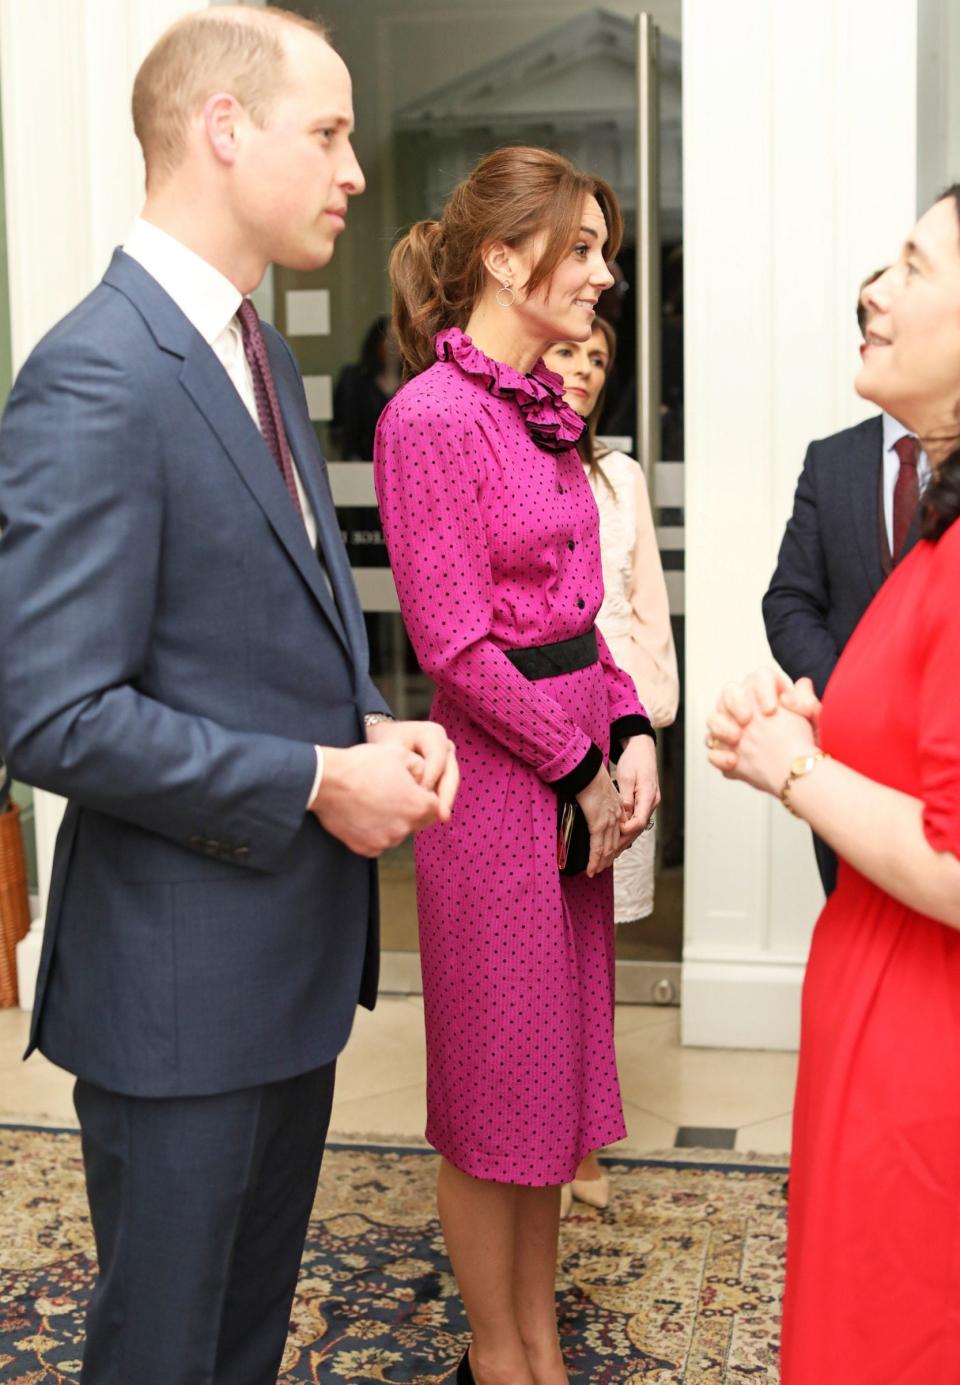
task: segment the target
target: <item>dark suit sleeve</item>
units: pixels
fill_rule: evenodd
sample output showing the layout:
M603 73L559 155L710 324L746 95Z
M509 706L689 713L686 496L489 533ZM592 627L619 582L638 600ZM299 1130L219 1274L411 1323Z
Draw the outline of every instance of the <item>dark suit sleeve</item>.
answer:
M316 765L314 746L282 737L235 730L153 699L138 686L148 665L164 538L164 490L158 422L144 408L145 383L121 362L74 350L64 341L43 345L23 368L10 399L0 432L0 741L15 776L198 850L218 848L237 863L268 871L276 869L303 821Z
M838 659L838 650L827 625L830 596L828 576L824 555L817 500L815 444L808 449L795 495L794 507L781 544L776 568L762 603L763 615L769 645L776 660L792 679L810 676L820 697Z

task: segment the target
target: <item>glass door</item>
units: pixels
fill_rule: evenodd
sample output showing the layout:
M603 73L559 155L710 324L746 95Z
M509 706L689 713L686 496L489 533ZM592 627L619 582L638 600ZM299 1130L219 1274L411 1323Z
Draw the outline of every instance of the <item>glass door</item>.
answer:
M376 510L370 457L375 418L399 382L386 326L390 305L386 258L397 234L414 220L437 215L449 191L483 153L503 144L529 143L554 148L613 183L624 209L627 233L618 264L616 287L601 300L601 310L618 331L618 364L601 430L626 452L644 457L670 593L678 655L683 640L682 461L682 245L680 135L680 0L613 0L601 7L574 0L520 0L503 9L503 24L488 10L436 0L326 0L322 13L354 77L357 152L367 177L367 191L351 205L348 227L330 267L316 275L275 271L275 320L297 350L366 618L374 679L399 716L426 716L433 689L419 670L403 629ZM678 725L661 735L664 785L656 906L653 916L618 929L619 984L624 999L676 999L682 943L682 731ZM420 989L412 857L409 844L380 860L385 989Z

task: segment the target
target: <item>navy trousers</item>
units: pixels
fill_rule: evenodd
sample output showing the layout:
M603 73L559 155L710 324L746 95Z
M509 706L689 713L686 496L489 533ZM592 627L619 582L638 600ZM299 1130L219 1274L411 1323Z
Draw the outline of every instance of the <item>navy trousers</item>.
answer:
M320 1169L333 1095L335 1063L286 1081L208 1097L161 1099L131 1098L77 1081L74 1099L80 1123L89 1200L100 1272L89 1306L81 1385L273 1385L282 1359L302 1251Z

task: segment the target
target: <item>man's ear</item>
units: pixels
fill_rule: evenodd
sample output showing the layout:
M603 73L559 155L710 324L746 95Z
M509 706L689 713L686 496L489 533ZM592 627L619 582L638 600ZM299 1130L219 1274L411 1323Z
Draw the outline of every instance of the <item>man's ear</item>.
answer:
M234 96L221 92L209 97L203 108L202 115L207 139L215 157L222 163L231 165L235 162L242 124L245 117L243 109Z

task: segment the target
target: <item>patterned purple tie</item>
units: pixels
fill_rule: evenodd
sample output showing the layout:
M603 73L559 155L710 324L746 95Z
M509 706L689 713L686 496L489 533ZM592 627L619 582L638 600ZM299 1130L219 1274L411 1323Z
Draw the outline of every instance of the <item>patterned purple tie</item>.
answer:
M258 315L253 303L244 297L238 310L245 356L250 366L258 417L263 437L273 456L298 513L303 515L296 487L291 456L285 433L281 412Z

